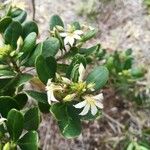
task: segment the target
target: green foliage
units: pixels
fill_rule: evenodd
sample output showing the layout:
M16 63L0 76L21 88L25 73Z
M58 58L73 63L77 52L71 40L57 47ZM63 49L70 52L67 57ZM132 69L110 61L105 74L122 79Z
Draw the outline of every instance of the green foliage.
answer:
M38 27L36 23L32 21L26 21L27 12L18 8L10 7L9 11L6 14L0 21L0 33L2 33L0 49L0 111L2 123L0 125L0 140L4 141L0 144L0 149L17 149L18 146L23 150L38 150L38 136L37 132L41 119L41 113L51 113L57 122L62 135L68 139L78 137L81 133L82 127L81 125L82 121L92 121L101 117L103 113L103 93L101 93L103 88L112 88L120 94L124 96L134 96L134 100L141 104L141 94L137 89L136 81L144 78L145 73L145 69L133 65L132 49L129 49L123 52L116 51L110 54L107 50L103 49L99 43L89 47L84 46L84 43L95 37L97 30L81 24L77 21L72 23L66 27L61 18L57 15L52 16L49 25L51 35L39 43L37 41L38 31ZM137 144L142 148L145 146L139 141L135 146L131 140L129 142L126 150L135 149ZM35 108L25 104L32 99L34 100ZM26 83L30 83L33 86L35 90L27 90ZM143 90L142 97L143 98L146 92Z
M8 114L7 119L7 128L11 138L14 142L16 142L20 136L23 130L23 125L24 119L22 114L18 111L14 109L11 109Z
M44 58L41 54L36 60L36 69L39 79L45 84L47 83L48 79L56 77L55 76L56 71L56 67L57 67L55 58L51 56L46 58ZM44 65L44 70L43 68Z
M58 122L60 130L63 136L65 136L67 138L71 138L79 136L81 132L81 124L80 119L77 114L75 110L76 109L71 106L66 104L60 103L58 104L53 104L51 107L51 111L53 115L56 119Z
M22 33L22 27L20 23L16 21L12 21L8 27L6 29L4 33L4 36L6 43L10 44L13 48L16 48L17 46L17 41L19 37Z
M101 88L105 85L108 80L109 76L109 73L106 67L104 67L100 66L100 67L93 68L95 69L90 73L86 79L87 83L94 83L95 84L94 88L96 89L94 90L97 90Z
M62 19L57 15L53 15L50 20L49 26L50 24L50 30L54 30L52 29L58 25L64 27L64 25Z

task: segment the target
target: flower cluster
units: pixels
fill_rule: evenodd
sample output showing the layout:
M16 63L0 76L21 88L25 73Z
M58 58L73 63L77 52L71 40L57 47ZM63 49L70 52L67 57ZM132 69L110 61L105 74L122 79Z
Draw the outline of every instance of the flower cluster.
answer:
M79 109L83 108L83 109L79 115L86 115L91 109L91 113L93 116L97 114L98 110L97 107L102 110L103 106L102 102L103 98L103 94L101 93L95 96L94 96L91 94L90 93L94 91L94 85L93 83L87 84L83 79L85 73L85 69L82 63L79 66L79 75L78 82L73 82L67 78L63 77L61 77L57 75L57 79L59 80L58 84L57 82L52 82L52 79L49 79L47 83L46 89L48 98L48 102L51 106L52 100L53 102L57 102L61 101L62 98L64 102L72 101L76 100L81 99L82 101L72 106ZM55 97L55 93L57 93L56 95Z
M55 26L51 32L52 36L53 34L54 36L57 31L62 39L63 37L64 43L65 48L66 46L70 46L71 47L79 45L76 43L79 42L80 44L80 39L81 41L83 35L88 31L92 30L96 30L94 28L90 26L82 25L81 29L76 29L74 25L72 25L68 24L67 27L66 31L64 27L63 29L63 27L58 25L56 27Z

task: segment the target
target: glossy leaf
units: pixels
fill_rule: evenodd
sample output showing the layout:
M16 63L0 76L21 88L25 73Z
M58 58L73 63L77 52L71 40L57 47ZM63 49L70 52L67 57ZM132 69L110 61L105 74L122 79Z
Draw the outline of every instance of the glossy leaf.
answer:
M79 136L81 132L81 122L78 116L74 107L73 106L61 103L56 103L51 106L51 112L58 122L59 127L61 132L64 137L69 138L73 138Z
M23 52L23 56L22 54L21 59L23 59L30 55L33 50L34 50L36 43L36 38L37 36L35 32L30 32L32 33L28 34L24 41L24 43L22 47L21 52Z
M17 143L22 150L38 150L38 135L36 131L31 131L27 133L26 133Z
M50 30L54 30L52 29L57 25L64 27L64 25L62 19L57 15L53 15L50 20Z
M40 113L38 108L36 107L30 109L25 113L24 118L24 128L29 131L32 130L37 130L39 126L40 120Z
M14 101L16 100L8 96L1 96L0 99L0 114L4 117L6 117L9 111L14 108L19 109L19 107L16 101Z
M13 109L9 111L7 118L7 128L11 138L12 138L13 141L17 141L22 133L23 129L23 124L24 118L21 112L20 112L17 110Z
M51 56L55 56L57 53L60 47L60 44L58 39L53 37L46 39L43 43L42 52L42 56L45 58Z
M0 33L4 33L4 32L9 25L12 21L11 17L5 17L1 19L0 22Z
M47 94L45 93L40 92L36 91L29 90L24 92L28 93L26 94L31 97L38 102L45 103L43 104L48 104L47 98Z
M31 32L35 32L38 36L38 28L37 24L33 21L28 21L24 23L23 23L22 27L23 25L23 34L22 35L24 39L28 34L30 34Z
M17 46L17 41L19 37L22 33L22 27L20 23L16 21L12 21L11 23L7 28L4 33L4 38L6 42L7 43L11 45L12 47L16 48Z
M36 69L39 79L45 84L47 83L48 79L54 78L55 77L56 69L56 62L55 58L51 56L51 57L44 58L41 54L36 60Z
M95 67L93 71L90 73L89 74L86 79L86 82L89 83L94 83L95 85L95 90L97 90L103 87L106 83L108 81L109 73L106 67L100 66L96 67Z
M26 104L28 100L28 98L26 94L22 93L19 94L14 97L14 98L18 105L20 109L24 109L23 108Z

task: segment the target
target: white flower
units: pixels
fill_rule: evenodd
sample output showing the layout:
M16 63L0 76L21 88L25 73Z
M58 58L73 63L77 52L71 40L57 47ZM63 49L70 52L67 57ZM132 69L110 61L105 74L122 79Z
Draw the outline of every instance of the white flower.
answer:
M79 75L78 82L82 82L85 74L85 69L82 63L80 63L79 68Z
M1 114L0 116L0 124L1 126L4 122L5 121L8 119L1 117Z
M75 40L79 40L82 38L80 37L83 33L83 31L81 30L73 30L73 27L69 25L68 24L68 28L67 32L64 32L60 33L61 38L62 37L66 37L64 39L64 45L70 44L72 47L73 45L75 41Z
M84 101L77 103L79 104L74 105L75 108L79 108L79 109L83 108L82 112L78 115L80 115L84 116L85 115L91 110L91 113L93 116L96 115L97 111L98 113L98 108L103 109L103 105L102 102L103 98L103 94L101 93L95 96L89 95L87 95L83 97L84 99Z
M54 92L57 91L61 91L64 89L60 86L59 85L55 85L52 81L52 79L49 79L47 83L46 90L47 92L48 102L51 106L51 103L52 101L57 102L59 101L54 97Z
M63 83L67 84L68 85L72 83L71 80L67 79L69 78L63 77L62 78Z

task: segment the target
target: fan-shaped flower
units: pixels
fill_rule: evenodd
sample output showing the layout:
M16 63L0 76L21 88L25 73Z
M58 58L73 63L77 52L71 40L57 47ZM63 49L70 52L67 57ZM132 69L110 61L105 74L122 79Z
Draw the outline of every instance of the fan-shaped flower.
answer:
M0 124L1 126L4 122L5 121L8 119L4 118L0 115Z
M102 102L103 98L103 94L101 93L95 96L91 95L87 95L83 97L84 101L77 103L79 104L74 105L75 108L79 108L79 109L83 108L82 112L78 115L80 115L84 116L85 115L91 110L91 113L93 116L96 115L97 111L98 113L98 108L101 109L103 109L103 105Z
M52 79L49 79L47 83L46 90L47 92L48 102L51 106L51 103L52 101L57 102L59 101L55 98L54 93L56 91L62 91L63 89L64 88L59 85L54 84L52 81Z
M59 36L64 37L64 45L70 44L72 47L73 45L75 41L75 40L79 40L82 38L80 37L83 33L83 31L81 30L74 30L74 28L70 25L68 25L67 32L63 32L59 34L61 35Z

